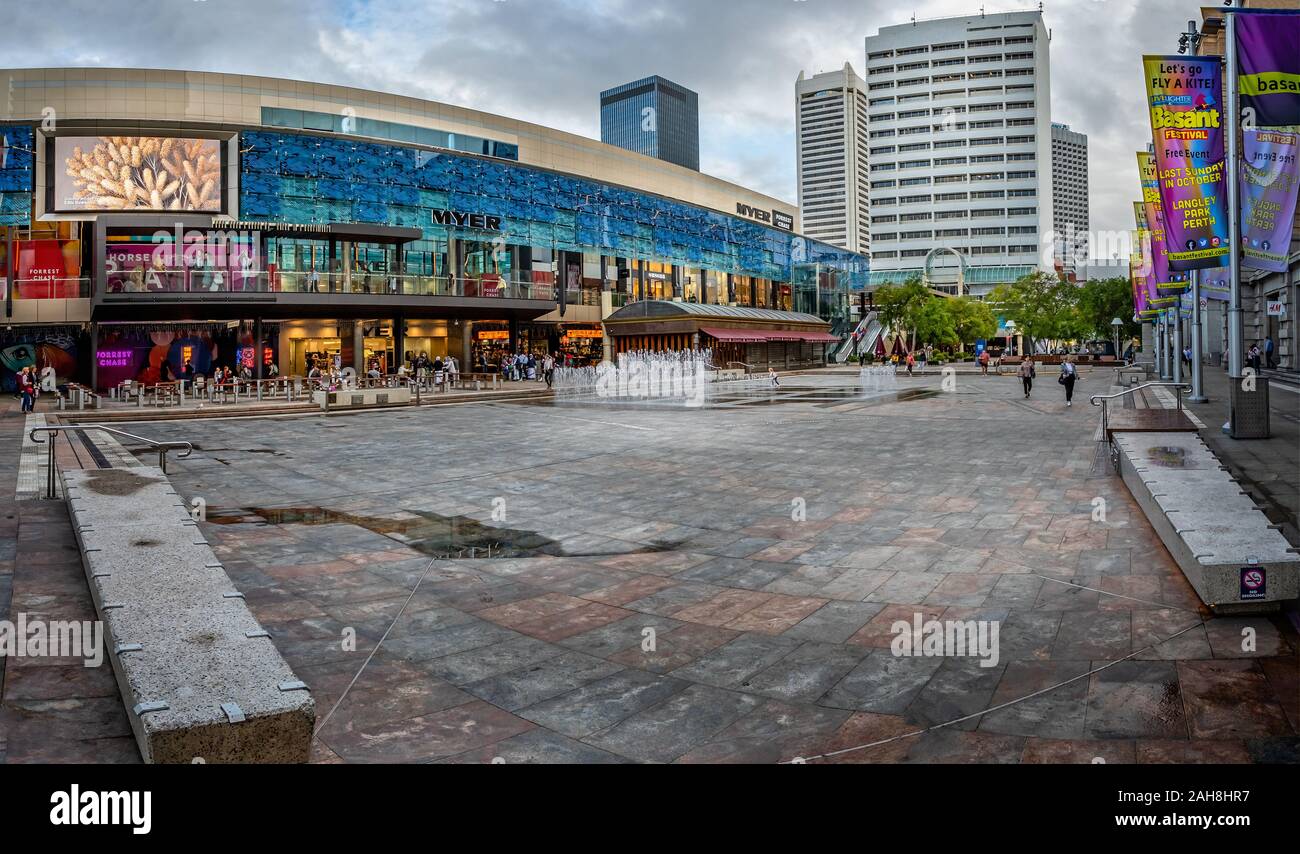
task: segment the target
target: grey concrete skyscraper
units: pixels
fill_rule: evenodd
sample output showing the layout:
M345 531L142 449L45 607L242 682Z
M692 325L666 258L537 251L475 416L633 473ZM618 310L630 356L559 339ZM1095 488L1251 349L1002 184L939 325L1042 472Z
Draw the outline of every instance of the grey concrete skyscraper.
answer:
M600 96L601 110L601 137L602 142L699 171L698 94L657 75L602 91Z
M865 83L847 62L840 70L808 76L801 72L796 84L797 157L802 230L805 235L854 251L867 253L870 247L868 145L868 109Z
M1055 256L1064 273L1082 280L1088 277L1089 240L1090 218L1089 212L1088 155L1088 136L1074 131L1067 125L1052 123L1053 229L1056 241Z

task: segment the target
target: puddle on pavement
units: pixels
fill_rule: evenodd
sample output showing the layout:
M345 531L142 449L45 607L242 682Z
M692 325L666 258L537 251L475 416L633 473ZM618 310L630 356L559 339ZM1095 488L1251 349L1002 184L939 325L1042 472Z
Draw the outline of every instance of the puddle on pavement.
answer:
M578 554L566 551L560 543L537 532L490 526L468 517L450 517L415 511L416 518L396 519L358 515L319 507L263 508L254 507L231 510L209 510L206 517L208 523L219 525L249 524L314 526L340 524L349 524L395 540L425 555L445 559L501 559L543 556L603 556L599 554ZM614 552L609 554L648 553L672 550L676 545L663 543L628 552Z
M931 389L910 389L894 392L868 392L856 387L834 387L784 385L778 388L761 388L722 390L706 399L702 405L688 407L684 399L659 398L602 400L594 398L551 398L512 402L512 405L550 407L598 409L613 411L626 411L651 408L664 409L690 409L694 411L807 404L824 406L856 402L869 405L928 399L940 396L942 392Z
M1148 450L1148 460L1152 465L1165 468L1186 468L1186 450L1178 447L1155 447Z

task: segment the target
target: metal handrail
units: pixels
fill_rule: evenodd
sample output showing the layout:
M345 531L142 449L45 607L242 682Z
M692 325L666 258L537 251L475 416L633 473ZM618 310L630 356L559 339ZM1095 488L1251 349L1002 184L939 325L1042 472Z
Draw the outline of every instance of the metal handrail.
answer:
M67 432L84 432L98 430L144 443L159 453L159 466L163 473L167 472L166 463L168 451L183 449L183 453L178 454L178 458L183 459L189 457L193 451L193 444L187 441L173 442L160 442L103 425L64 425L33 428L28 435L35 444L46 444L37 437L37 433L56 434ZM56 475L55 452L55 443L52 439L48 444L47 498L52 499L56 497L55 481Z
M1106 433L1108 428L1108 405L1110 401L1128 396L1148 388L1165 387L1171 387L1177 389L1177 411L1183 411L1182 397L1184 392L1190 393L1192 389L1184 383L1164 382L1152 382L1122 390L1118 393L1110 395L1093 395L1090 399L1091 406L1102 406L1102 425L1103 437Z

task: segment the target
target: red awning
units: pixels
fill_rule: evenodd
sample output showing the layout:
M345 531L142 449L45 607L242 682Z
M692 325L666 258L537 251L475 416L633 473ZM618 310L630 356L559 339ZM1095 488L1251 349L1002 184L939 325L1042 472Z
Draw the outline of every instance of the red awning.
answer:
M732 329L706 328L702 326L700 331L721 342L736 343L765 343L768 339L766 332L762 330Z
M799 342L829 343L839 341L836 337L823 332L811 332L769 329L727 329L702 327L700 331L719 341L733 343Z

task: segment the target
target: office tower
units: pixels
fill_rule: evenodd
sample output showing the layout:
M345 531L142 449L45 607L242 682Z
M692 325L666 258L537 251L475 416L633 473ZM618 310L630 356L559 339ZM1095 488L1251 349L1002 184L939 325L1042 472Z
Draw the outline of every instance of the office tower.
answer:
M1053 228L1056 236L1056 258L1063 273L1081 281L1088 278L1087 269L1089 244L1088 137L1084 134L1072 131L1068 125L1053 123L1051 129L1052 145Z
M1049 36L1040 12L1015 12L918 21L884 28L866 39L869 134L872 283L900 282L916 274L937 289L985 296L996 286L1034 272L1054 269L1053 246L1042 246L1053 226L1052 162L1050 108Z
M853 251L866 253L870 248L868 186L867 92L865 82L847 62L842 69L806 77L802 71L796 83L797 153L800 208L803 234Z
M698 94L658 76L654 76L612 88L601 93L601 138L603 142L699 171L699 141Z

